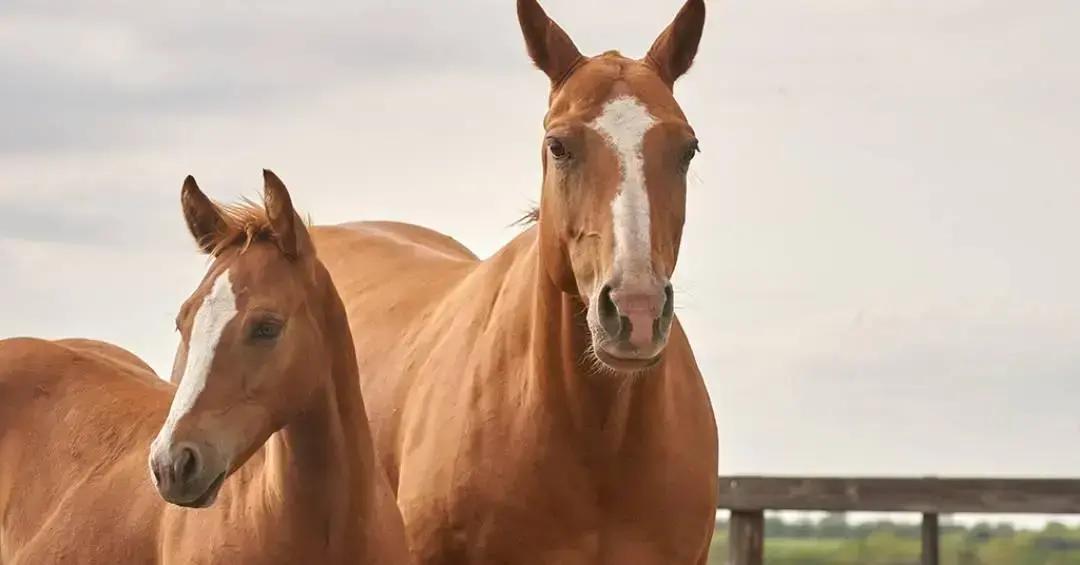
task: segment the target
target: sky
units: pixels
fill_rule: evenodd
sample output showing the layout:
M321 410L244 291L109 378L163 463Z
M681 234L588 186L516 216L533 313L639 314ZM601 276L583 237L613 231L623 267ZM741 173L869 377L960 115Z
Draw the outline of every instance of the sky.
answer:
M677 311L690 337L714 403L720 438L720 473L1079 477L1080 389L1080 158L1080 77L1076 65L1080 4L1071 0L940 0L713 0L696 65L675 90L704 150L693 164L686 230L675 280ZM539 197L539 158L548 79L530 66L510 0L324 2L316 12L301 1L187 4L6 0L0 12L0 336L94 337L126 346L167 375L177 341L172 318L207 268L184 228L178 201L183 176L194 173L203 189L220 200L257 195L264 166L278 173L316 224L362 219L399 219L440 229L487 257L518 232L511 223ZM543 4L586 54L616 48L640 57L678 9L680 0L548 0Z

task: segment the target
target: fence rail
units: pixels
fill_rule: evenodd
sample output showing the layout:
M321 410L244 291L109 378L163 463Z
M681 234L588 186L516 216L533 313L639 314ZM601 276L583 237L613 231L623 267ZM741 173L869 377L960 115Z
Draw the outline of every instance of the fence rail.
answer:
M1009 513L1080 514L1080 479L980 479L958 478L824 478L730 476L719 478L719 508L732 511L729 526L729 565L761 565L763 561L765 510L916 512L922 514L922 565L937 565L939 561L938 538L938 516L944 513Z

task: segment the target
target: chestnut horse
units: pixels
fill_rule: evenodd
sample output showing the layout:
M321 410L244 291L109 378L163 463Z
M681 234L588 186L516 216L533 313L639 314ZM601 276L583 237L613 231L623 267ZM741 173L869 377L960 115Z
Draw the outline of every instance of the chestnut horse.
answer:
M0 564L9 565L56 563L119 564L356 563L409 563L403 524L384 474L377 465L358 384L354 350L342 303L279 179L266 172L265 210L247 205L222 208L210 202L189 176L182 189L186 221L203 250L215 258L205 278L182 307L176 323L182 337L175 370L178 390L159 380L141 360L116 346L87 340L48 341L22 338L0 341Z
M705 8L701 0L689 0L641 61L612 52L586 58L534 0L519 0L517 7L529 54L552 81L542 152L543 183L536 223L484 262L449 237L410 224L362 223L313 228L314 241L344 300L356 342L363 388L380 457L395 488L414 555L424 564L704 564L714 526L718 440L711 405L687 338L673 312L674 295L669 281L676 263L684 220L687 170L698 147L695 134L673 96L673 82L690 67L703 28Z

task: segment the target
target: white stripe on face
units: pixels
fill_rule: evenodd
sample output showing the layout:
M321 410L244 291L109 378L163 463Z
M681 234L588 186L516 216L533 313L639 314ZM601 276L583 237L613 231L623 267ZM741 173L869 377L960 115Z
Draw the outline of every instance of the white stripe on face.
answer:
M614 272L630 275L642 275L651 271L651 248L649 203L644 174L643 140L647 132L656 124L656 120L639 100L632 96L625 95L617 97L607 102L599 116L588 125L605 139L618 156L622 177L616 197L612 200L614 246Z
M166 421L154 442L153 453L158 447L170 448L177 422L192 409L197 399L205 388L218 343L226 326L237 315L236 300L227 269L216 278L209 293L205 296L195 316L188 347L186 362L182 378L173 401Z

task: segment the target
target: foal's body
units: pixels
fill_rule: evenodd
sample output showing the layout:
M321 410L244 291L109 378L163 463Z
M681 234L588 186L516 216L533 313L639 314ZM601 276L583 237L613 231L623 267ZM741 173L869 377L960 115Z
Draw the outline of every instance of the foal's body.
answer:
M378 325L353 324L363 389L379 454L396 489L415 555L424 563L542 563L575 564L703 563L713 524L716 438L711 406L683 331L676 322L665 359L645 376L624 376L595 371L583 354L588 337L579 300L556 289L539 269L536 227L524 232L492 258L482 262L449 237L416 226L386 223L363 223L337 227L316 227L312 232L320 254L344 298L350 320L379 320Z
M371 465L316 458L297 462L287 445L292 434L305 454L334 454L329 442L311 441L330 427L347 437L364 432L364 421L331 422L325 415L312 414L308 429L280 431L224 484L214 508L193 510L164 503L147 476L147 448L164 420L175 389L148 371L135 369L128 359L38 339L0 340L0 516L0 562L4 565L35 565L49 563L132 563L175 564L204 563L408 563L403 546L380 540L394 540L393 504L382 473Z
M176 388L159 380L139 358L115 346L88 340L47 341L23 338L0 341L0 565L37 565L51 563L124 564L409 564L402 522L386 478L376 463L358 383L354 350L341 302L298 220L288 228L303 240L285 256L268 240L281 237L268 226L255 226L259 241L218 242L192 231L217 257L206 279L177 320L183 336L180 360L207 352L190 350L191 317L199 318L207 290L232 282L240 300L254 301L255 309L223 327L203 373L183 378L203 378L200 387L181 388L172 412ZM193 483L198 471L213 472L209 449L218 448L226 463L224 482L215 481L202 497L176 502L198 510L166 503L163 497L183 497L178 480L152 482L148 462L166 461L172 442L203 451L201 463L185 471ZM251 343L239 324L276 307L291 326L273 345L267 338ZM204 218L226 220L189 178L184 202ZM268 190L291 219L295 215L281 181L267 172ZM163 427L168 412L179 422ZM238 414L268 415L245 421ZM240 225L228 227L229 234L246 229ZM184 403L185 390L196 392Z

